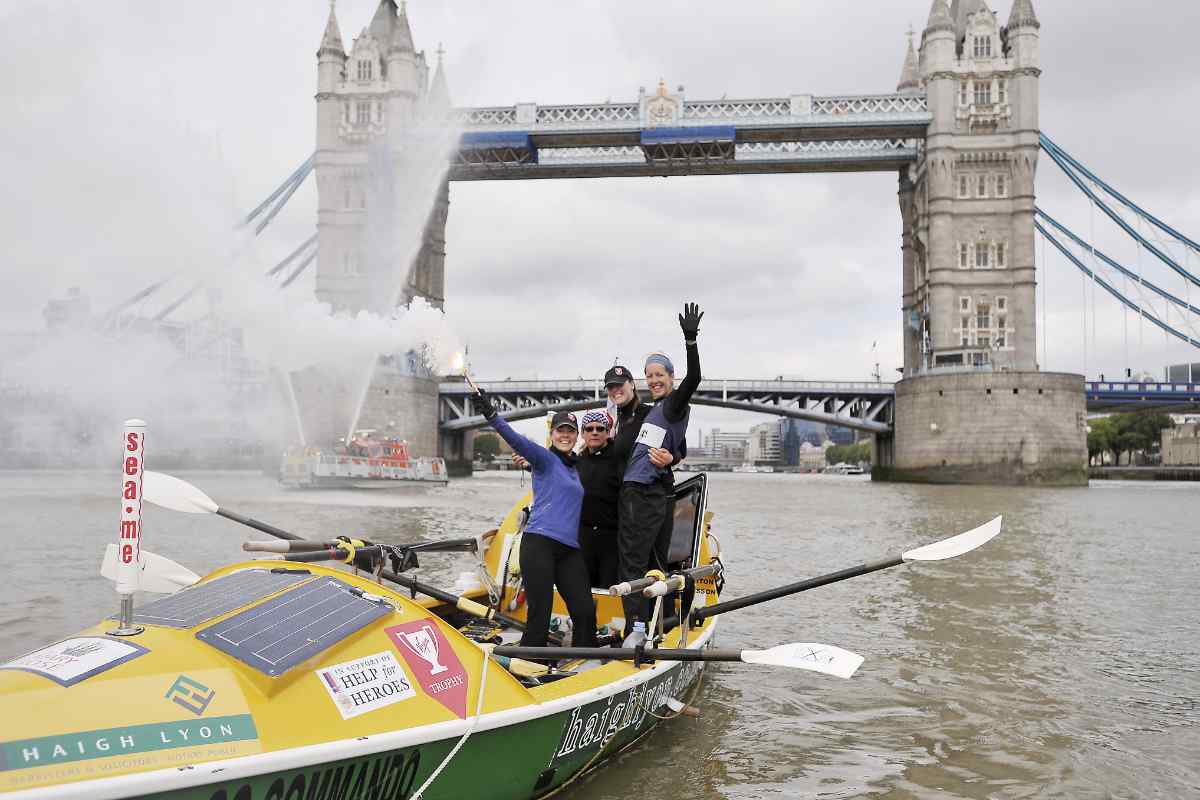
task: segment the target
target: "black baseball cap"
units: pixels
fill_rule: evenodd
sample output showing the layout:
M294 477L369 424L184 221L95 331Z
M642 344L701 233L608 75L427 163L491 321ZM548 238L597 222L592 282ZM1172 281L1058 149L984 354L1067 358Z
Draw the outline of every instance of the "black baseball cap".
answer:
M579 427L576 415L572 412L566 411L559 411L554 414L551 423L551 429L554 430L562 426L568 426L573 428L578 432Z
M619 365L615 365L607 370L604 376L604 382L606 386L619 385L633 380L633 376L626 367Z

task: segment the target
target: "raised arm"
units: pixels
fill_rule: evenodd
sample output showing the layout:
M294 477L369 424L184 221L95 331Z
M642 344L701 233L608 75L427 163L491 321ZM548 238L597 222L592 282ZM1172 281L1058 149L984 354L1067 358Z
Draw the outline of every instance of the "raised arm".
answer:
M701 370L697 344L699 325L703 315L696 303L688 303L679 317L679 322L684 335L686 356L687 375L667 398L664 413L670 421L677 421L682 418L694 393L698 387L701 379Z
M514 451L529 461L534 470L544 466L544 461L549 455L549 451L544 447L536 443L513 429L506 420L497 416L489 422L495 430Z
M507 444L516 452L530 462L535 470L545 465L545 460L549 454L547 449L541 446L514 430L507 421L500 417L487 393L482 389L477 389L477 396L476 401L479 406L484 417Z

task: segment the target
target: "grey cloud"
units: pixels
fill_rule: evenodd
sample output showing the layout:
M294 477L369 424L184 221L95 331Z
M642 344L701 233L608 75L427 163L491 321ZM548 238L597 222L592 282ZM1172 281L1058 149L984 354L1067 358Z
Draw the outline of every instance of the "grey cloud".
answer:
M877 339L884 371L899 361L899 224L893 175L821 175L452 186L447 269L448 311L487 376L596 374L617 354L635 364L648 349L679 346L674 316L682 299L695 297L707 307L703 356L710 375L863 377L873 366L869 345ZM312 150L316 47L328 9L324 0L271 4L215 0L201 4L149 4L118 0L104 4L36 2L6 11L0 29L0 69L11 111L0 131L0 159L12 190L3 198L0 229L7 246L0 327L38 327L46 297L78 283L102 306L161 273L193 217L215 214L189 201L186 140L218 149L228 172L228 213L253 206ZM922 28L929 0L823 3L764 0L731 4L530 1L514 19L511 5L480 0L412 1L408 6L419 48L446 43L450 89L456 101L470 104L631 100L661 77L694 98L890 91L899 73L907 24ZM1043 24L1043 126L1051 136L1149 208L1187 228L1200 206L1189 158L1197 135L1197 5L1179 1L1154 3L1154 14L1137 15L1126 2L1066 3L1034 0ZM1050 366L1081 365L1081 291L1074 268L1049 263ZM270 264L311 233L316 205L309 185L257 245L263 263ZM1044 159L1038 200L1082 233L1090 226L1088 207ZM338 13L347 42L369 21L375 0L339 0ZM1157 335L1147 364L1176 355ZM1097 239L1116 250L1121 243L1102 227ZM1103 346L1121 351L1112 328ZM290 291L306 291L311 275Z

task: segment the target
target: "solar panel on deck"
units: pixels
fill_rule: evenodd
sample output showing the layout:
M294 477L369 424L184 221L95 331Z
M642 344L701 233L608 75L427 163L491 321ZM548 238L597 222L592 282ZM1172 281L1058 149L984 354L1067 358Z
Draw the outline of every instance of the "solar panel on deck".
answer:
M297 664L319 653L376 620L391 613L391 606L353 594L350 586L339 580L326 577L292 589L196 633L197 638L270 676L278 676Z
M173 628L190 628L222 615L242 606L303 581L315 579L309 574L272 572L264 569L249 569L225 576L183 590L173 595L157 600L137 609L134 615L134 622Z

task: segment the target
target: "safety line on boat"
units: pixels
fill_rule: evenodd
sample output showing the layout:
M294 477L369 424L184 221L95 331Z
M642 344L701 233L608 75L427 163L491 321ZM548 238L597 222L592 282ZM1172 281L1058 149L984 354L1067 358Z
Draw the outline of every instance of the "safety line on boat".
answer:
M483 657L480 687L474 717L471 725L434 771L429 776L426 780L411 796L412 800L421 800L423 793L433 782L446 767L477 728L480 722L482 709L491 657L490 653L480 648Z

